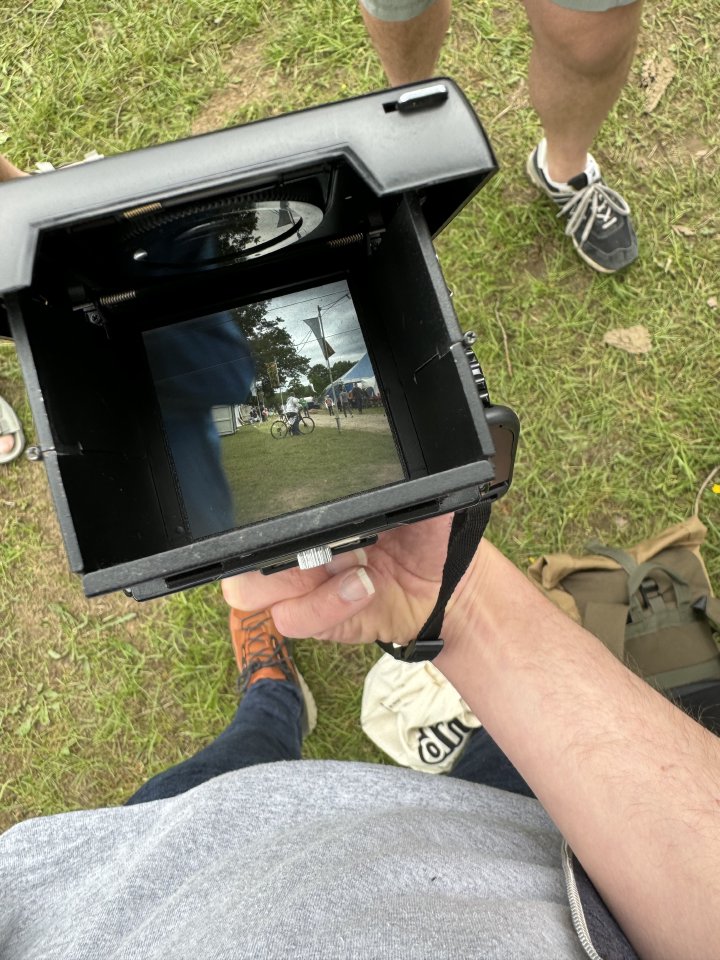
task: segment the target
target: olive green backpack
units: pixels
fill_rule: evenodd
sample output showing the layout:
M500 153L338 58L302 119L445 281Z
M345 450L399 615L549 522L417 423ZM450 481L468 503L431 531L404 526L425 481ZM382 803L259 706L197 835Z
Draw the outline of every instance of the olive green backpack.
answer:
M659 689L664 690L720 679L720 600L713 597L709 579L699 551L707 530L696 516L626 550L622 550L593 543L588 545L589 554L579 557L561 553L541 557L528 569L529 576L561 609L600 639L618 659Z

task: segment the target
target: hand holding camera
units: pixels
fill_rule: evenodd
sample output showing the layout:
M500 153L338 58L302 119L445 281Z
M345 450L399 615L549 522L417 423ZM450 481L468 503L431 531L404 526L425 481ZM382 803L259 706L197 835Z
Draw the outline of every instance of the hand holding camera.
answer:
M452 517L443 516L381 533L374 546L339 554L325 567L302 571L295 568L269 576L254 571L224 580L222 584L226 600L233 607L241 609L271 608L277 628L288 637L313 637L345 643L369 643L375 641L405 645L417 635L436 601L447 549Z

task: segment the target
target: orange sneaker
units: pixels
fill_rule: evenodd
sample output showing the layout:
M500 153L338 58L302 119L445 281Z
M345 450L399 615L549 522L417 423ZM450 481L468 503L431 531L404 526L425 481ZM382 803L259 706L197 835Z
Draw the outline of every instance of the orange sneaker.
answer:
M313 731L317 720L317 710L313 696L294 661L290 642L278 632L269 610L264 610L250 613L232 608L229 619L231 638L239 673L238 690L242 695L253 684L262 679L292 682L299 687L303 698L303 738Z

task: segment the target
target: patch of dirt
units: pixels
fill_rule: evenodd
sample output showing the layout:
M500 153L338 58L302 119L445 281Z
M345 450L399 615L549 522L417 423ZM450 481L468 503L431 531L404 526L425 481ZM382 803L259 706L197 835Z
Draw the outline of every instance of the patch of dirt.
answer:
M716 148L710 147L708 143L702 138L693 132L678 142L675 146L677 152L678 158L682 157L691 160L704 161L717 152Z
M191 129L192 134L199 134L221 129L237 121L238 116L251 104L259 117L269 117L307 106L303 94L310 87L316 92L316 102L332 101L359 92L351 76L341 70L329 69L324 64L298 65L286 70L270 68L267 64L263 53L272 37L266 30L261 43L257 36L250 37L238 44L223 69L229 83L214 93L196 118Z
M672 61L667 56L652 55L643 62L640 81L645 90L645 101L643 109L644 113L650 113L656 108L676 74L676 70Z
M606 331L603 337L603 343L631 354L647 354L653 349L649 331L644 325L636 325L628 328L618 328Z
M527 258L524 264L525 269L534 279L541 279L546 275L547 267L544 251L545 248L538 241L528 249Z
M690 164L697 164L700 169L709 176L715 174L720 166L720 150L717 145L712 146L698 134L693 132L681 137L675 141L657 141L644 157L639 156L637 166L641 169L645 169L649 166L669 166L681 168Z
M356 413L352 418L348 416L348 418L340 417L341 430L352 430L364 432L388 433L389 425L385 417L374 413L362 414ZM316 427L323 429L328 428L336 429L336 421L334 416L318 414L314 419Z
M223 68L229 82L227 86L215 92L192 124L192 134L199 134L221 129L228 124L236 113L250 102L270 102L278 86L278 75L266 65L263 53L263 47L254 36L244 40L234 48L232 55Z
M645 8L635 61L628 83L640 88L644 100L643 113L649 113L660 103L660 111L672 109L674 117L672 140L665 140L662 134L647 125L627 132L631 144L637 137L638 149L633 151L633 164L639 171L698 163L706 173L714 174L717 170L720 152L704 141L697 131L707 130L706 104L687 91L688 69L692 69L692 61L688 62L679 37L685 42L694 37L698 41L694 56L710 55L710 41L702 11L676 10L670 16L657 5L649 5ZM672 107L661 102L661 98L672 96Z
M452 60L451 75L472 102L475 96L485 104L483 112L479 110L479 103L473 104L481 117L488 113L486 106L487 94L485 86L489 76L489 63L478 55L478 47L482 43L475 25L454 14L451 22L451 27L443 48L450 56ZM441 60L439 70L443 73L443 61Z

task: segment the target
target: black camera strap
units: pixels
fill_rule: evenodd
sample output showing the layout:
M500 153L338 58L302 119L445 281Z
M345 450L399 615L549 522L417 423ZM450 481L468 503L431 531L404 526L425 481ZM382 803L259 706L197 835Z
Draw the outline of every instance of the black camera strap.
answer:
M489 521L491 510L491 502L482 502L454 515L450 533L447 554L437 601L430 615L415 639L405 646L378 641L378 645L387 653L404 662L415 662L434 659L443 648L444 642L440 637L446 606L454 591L468 567L475 553Z

